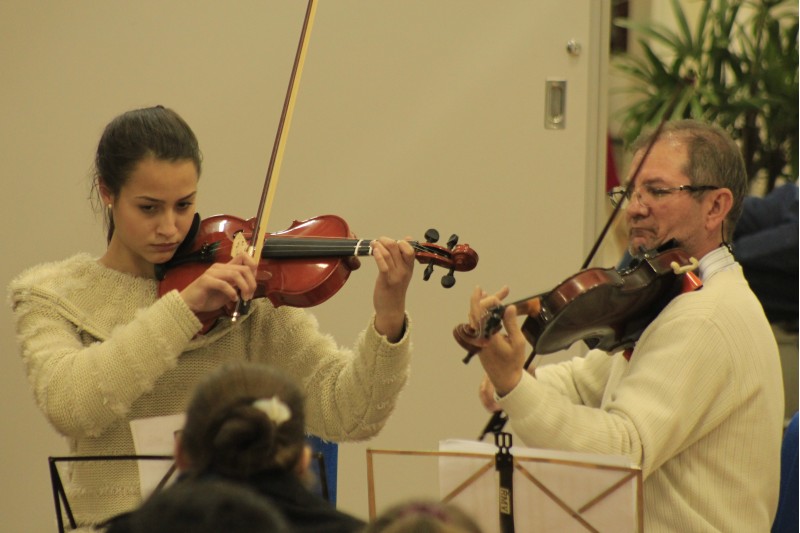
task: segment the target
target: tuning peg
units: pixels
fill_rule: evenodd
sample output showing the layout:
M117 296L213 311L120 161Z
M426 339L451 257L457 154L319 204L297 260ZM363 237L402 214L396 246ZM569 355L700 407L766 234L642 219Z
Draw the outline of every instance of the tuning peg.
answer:
M440 237L439 232L435 229L431 228L426 231L424 235L426 242L432 243L436 243L439 239Z
M428 264L423 273L423 279L424 281L428 281L433 271L433 269L434 265L432 263L428 263Z
M444 288L449 288L453 287L456 281L454 275L454 269L451 268L448 273L441 278L441 283Z
M455 247L458 242L459 237L455 234L454 234L448 239L447 244L447 248L451 250Z

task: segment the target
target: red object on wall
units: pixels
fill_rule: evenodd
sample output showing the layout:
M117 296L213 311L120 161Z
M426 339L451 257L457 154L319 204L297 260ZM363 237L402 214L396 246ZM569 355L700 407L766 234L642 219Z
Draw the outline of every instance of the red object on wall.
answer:
M606 173L606 191L609 191L613 188L620 185L613 149L613 142L610 134L607 137L607 150Z

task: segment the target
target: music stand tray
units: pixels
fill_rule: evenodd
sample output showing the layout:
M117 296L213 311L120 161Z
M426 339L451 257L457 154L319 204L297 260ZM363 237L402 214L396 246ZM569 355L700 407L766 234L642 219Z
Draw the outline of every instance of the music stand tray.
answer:
M610 460L605 456L535 449L515 446L512 450L514 466L514 521L519 531L561 532L565 531L588 532L641 533L643 529L643 483L641 469ZM494 445L475 441L448 440L440 443L440 451L367 450L367 465L369 512L370 520L376 517L375 456L388 456L417 458L434 457L438 459L439 477L439 494L442 501L454 503L472 515L487 533L500 531L498 514L499 494L495 459L496 449Z

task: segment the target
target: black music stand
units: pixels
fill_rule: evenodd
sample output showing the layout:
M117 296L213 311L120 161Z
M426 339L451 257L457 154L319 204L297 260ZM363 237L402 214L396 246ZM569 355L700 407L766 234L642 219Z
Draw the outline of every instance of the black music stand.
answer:
M101 456L72 456L48 457L49 468L58 527L58 533L65 533L63 513L65 513L72 529L78 528L57 467L58 462L84 462L107 461L154 460L169 461L173 460L173 456L169 455L111 455ZM176 471L174 462L155 488L156 492L164 487Z
M77 525L56 463L63 462L75 462L149 460L171 461L175 458L170 455L102 455L100 456L55 456L48 457L49 469L53 496L58 528L58 533L65 533L64 524L64 514L66 514L70 528L76 529ZM313 454L317 461L321 495L326 501L330 501L330 497L324 458L323 454L321 452ZM176 473L176 466L174 462L159 482L153 492L157 492L163 489Z

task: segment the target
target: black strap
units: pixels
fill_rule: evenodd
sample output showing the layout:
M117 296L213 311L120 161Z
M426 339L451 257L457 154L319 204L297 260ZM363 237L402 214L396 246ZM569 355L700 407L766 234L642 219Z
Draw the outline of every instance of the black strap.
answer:
M514 468L513 461L513 457L510 452L512 444L512 435L505 432L499 432L495 434L495 443L498 448L495 460L496 469L499 474L499 515L501 530L502 533L514 533L513 496L513 474Z

